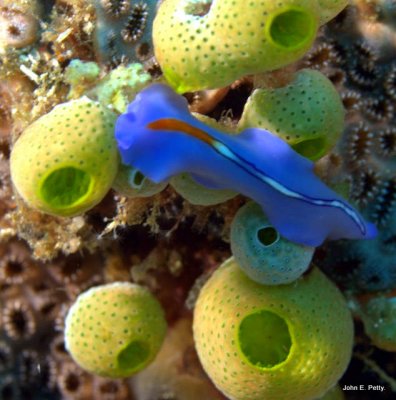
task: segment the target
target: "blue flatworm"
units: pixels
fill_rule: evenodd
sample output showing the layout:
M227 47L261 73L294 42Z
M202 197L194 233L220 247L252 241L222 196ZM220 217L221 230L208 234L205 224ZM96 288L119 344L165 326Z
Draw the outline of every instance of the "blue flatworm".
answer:
M313 172L313 163L298 154L281 139L262 129L250 128L237 135L226 134L204 124L190 114L187 101L163 84L154 84L142 91L128 107L127 112L119 117L116 124L115 136L124 163L135 167L152 180L158 183L182 172L188 172L198 182L209 188L234 190L245 195L260 204L271 223L283 236L292 241L311 246L317 246L327 239L333 240L342 238L357 239L367 239L375 237L377 232L374 225L366 222L356 210L322 182Z

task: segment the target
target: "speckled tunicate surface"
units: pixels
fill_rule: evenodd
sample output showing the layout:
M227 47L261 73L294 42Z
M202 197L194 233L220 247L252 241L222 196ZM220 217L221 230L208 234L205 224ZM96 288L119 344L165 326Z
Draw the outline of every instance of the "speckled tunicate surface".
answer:
M236 196L238 194L232 190L220 189L211 189L207 188L202 185L198 184L189 174L185 173L176 176L171 179L171 184L174 189L185 199L192 204L206 206L218 204L226 201Z
M243 114L239 123L240 129L251 127L258 127L266 129L285 140L298 152L309 159L316 160L328 153L338 140L344 128L344 119L345 111L340 96L329 79L319 71L304 69L296 73L292 82L285 87L270 89L271 88L256 89L249 98L245 105Z
M338 289L317 269L290 285L270 286L260 285L250 280L239 268L234 259L230 259L215 272L202 289L196 304L194 319L194 335L197 351L204 368L217 387L230 398L241 400L261 400L267 398L273 400L306 400L321 396L335 384L344 371L350 359L353 340L353 329L352 320L345 301ZM263 317L262 323L252 324L251 316L260 318L260 313ZM263 359L274 361L266 367L258 361ZM273 348L273 354L265 354L265 348L270 353Z
M302 275L309 267L314 252L314 248L293 243L282 237L269 222L259 205L253 202L250 202L239 209L232 222L230 240L232 253L241 269L252 279L260 284L274 285L290 283L294 281Z
M49 113L40 118L28 127L14 145L11 156L11 172L12 180L19 193L30 206L46 213L63 216L71 216L80 214L98 204L110 188L117 172L119 159L113 134L115 114L87 97L61 104L56 107Z
M312 45L319 25L320 11L317 0L287 0L276 2L271 0L259 1L246 1L240 0L231 2L219 1L200 3L184 0L167 0L160 5L153 27L154 52L168 82L180 93L208 88L222 87L247 74L269 71L286 65L300 58Z
M69 311L65 324L65 344L67 349L78 364L85 369L99 375L109 377L118 378L130 376L142 369L152 361L160 348L166 332L166 324L161 306L152 294L146 289L137 285L126 282L117 282L93 288L81 294Z

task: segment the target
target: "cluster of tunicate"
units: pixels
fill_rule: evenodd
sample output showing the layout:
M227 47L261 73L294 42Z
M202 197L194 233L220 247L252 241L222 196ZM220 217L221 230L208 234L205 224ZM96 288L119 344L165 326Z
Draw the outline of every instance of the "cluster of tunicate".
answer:
M314 250L314 248L293 243L282 237L277 231L269 222L263 213L261 207L255 203L251 202L239 209L231 225L231 249L237 263L240 267L250 278L259 283L269 285L286 284L292 282L301 276L308 268L310 264Z
M305 69L296 73L292 82L286 86L272 89L268 88L256 89L246 103L239 125L241 129L249 127L258 127L266 129L288 142L297 152L310 159L316 160L328 153L338 140L343 130L344 124L344 110L340 96L331 82L327 77L318 71Z
M210 189L232 189L256 201L262 208L276 228L286 238L294 242L310 246L318 246L326 239L334 240L343 238L356 239L368 239L376 236L376 229L374 225L366 222L353 207L347 204L318 178L313 171L313 164L291 149L283 140L260 128L250 128L237 135L231 135L208 126L191 116L186 100L166 85L154 84L142 91L128 107L127 111L118 118L115 128L115 136L123 163L137 168L145 175L155 182L163 182L178 174L189 172L194 180ZM299 181L295 180L295 175L299 176Z
M101 62L105 62L111 65L118 64L125 61L143 61L148 59L153 55L152 44L152 26L157 4L157 0L147 0L138 2L130 0L95 0L94 4L96 11L97 20L95 36L95 44L97 56Z
M65 345L75 361L86 370L101 376L117 378L131 376L146 366L153 360L160 348L166 332L166 323L162 309L155 297L146 289L135 284L115 282L111 284L95 287L79 295L76 301L70 309L65 322Z
M344 298L335 286L318 269L313 269L310 273L289 285L266 286L258 284L249 279L240 269L234 259L230 259L214 273L202 289L196 304L194 318L194 337L197 351L204 369L217 387L228 397L235 399L248 399L252 400L297 398L301 400L319 397L336 384L350 360L353 341L353 328L352 319Z
M0 398L49 398L113 400L172 398L195 400L221 398L199 366L191 336L191 321L174 322L187 312L183 305L192 286L195 294L218 264L230 255L228 243L230 224L238 207L246 201L242 196L213 208L237 193L207 188L186 173L171 177L167 191L147 199L169 183L155 184L135 168L122 166L110 186L126 197L110 194L88 214L73 218L56 218L34 211L12 194L8 170L9 146L32 119L51 110L55 104L87 96L100 103L104 113L125 111L127 103L149 82L142 68L126 64L128 60L145 59L152 54L150 26L157 3L165 7L173 1L87 0L40 1L45 9L42 21L31 11L35 0L0 0L0 105L0 217L0 315ZM265 94L266 101L245 127L258 128L260 112L265 120L277 117L281 125L268 128L313 161L323 156L314 169L337 192L345 198L348 192L357 206L366 207L364 217L378 221L381 232L378 239L361 242L341 241L316 249L317 260L341 287L361 291L394 288L396 277L394 258L396 230L394 226L396 130L395 126L396 70L394 63L395 14L392 0L352 0L348 9L327 26L323 26L311 53L287 69L238 79L247 73L260 74L264 69L252 69L254 62L278 63L278 56L248 59L261 51L246 33L252 28L252 39L263 33L284 42L292 22L298 20L300 4L314 4L312 14L321 9L317 25L325 24L346 5L347 0L277 1L180 0L173 9L191 21L182 28L170 26L174 13L164 13L158 43L171 43L160 61L169 82L173 84L172 68L185 67L189 78L177 88L188 91L190 82L198 88L200 76L205 87L230 84L196 109L237 127L244 101L252 92L239 127L247 120L248 108ZM135 375L133 388L127 380L103 378L81 369L64 349L64 312L77 295L96 284L130 279L131 272L136 283L139 279L160 299L171 323L170 334L157 358L142 374ZM232 317L207 332L200 348L211 352L209 370L226 374L221 385L240 378L235 385L254 394L262 378L287 367L299 341L293 341L288 357L279 369L254 367L258 378L245 382L246 374L231 375L241 363L231 363L228 352L215 348L222 338L221 324L238 326L236 314L251 311L250 287L241 296L239 286L252 285L255 293L301 286L314 273L308 267L313 249L288 242L273 229L257 206L250 202L240 210L232 226L231 244L239 282L229 286L229 279L217 284L221 293L228 292L204 312L220 321L226 309ZM392 351L394 299L381 297L362 306L366 331L376 346ZM318 334L309 327L314 317L304 319L304 333L297 339L313 343L293 372L302 375L303 386L322 385L321 369L327 362L310 363L309 355L318 353L324 328ZM284 292L271 302L274 318L262 312L257 320L269 321L283 341L278 322L292 309L296 320L306 314L306 307L292 307ZM17 234L32 246L35 257L48 259L60 253L72 253L87 248L93 253L54 258L49 264L37 263L14 243L5 244L4 239ZM331 154L340 120L339 101L322 75L311 70L321 71L336 86L348 115L343 137ZM333 323L337 309L329 295L324 306L318 298L317 289L309 290L309 295L318 299L311 313ZM263 3L291 7L273 20L257 11ZM296 89L302 76L320 88L319 93L301 93ZM311 397L317 399L339 399L344 396L338 388ZM299 398L300 385L289 381L289 392L280 399ZM310 125L317 124L327 132L312 144ZM76 123L69 139L92 126L86 121ZM44 139L37 133L37 140L52 153L54 134ZM344 334L336 321L329 334L336 343ZM12 78L24 75L18 90L10 90ZM254 23L260 18L274 27L253 29ZM85 160L80 140L72 152ZM351 398L370 398L370 393L348 393ZM293 176L292 183L302 176L290 168L283 171ZM330 108L337 117L333 127L328 122ZM359 330L357 342L366 345L368 340ZM29 94L26 108L17 92ZM297 133L293 123L304 124L303 133ZM247 309L231 310L235 300ZM199 99L202 93L186 94L187 99ZM392 398L391 389L386 388L383 398ZM315 111L305 118L305 105ZM241 356L244 369L252 363ZM27 157L37 143L23 152ZM332 357L338 350L333 348L326 357ZM249 227L251 221L257 223L258 230ZM305 135L309 141L295 143ZM297 60L297 51L287 54ZM197 208L187 203L210 206ZM319 95L327 93L327 103ZM53 328L54 314L59 323ZM226 12L235 5L237 12ZM229 53L219 55L222 47ZM292 254L297 255L284 267ZM279 100L279 107L269 108ZM58 125L64 129L68 120ZM337 380L333 376L328 388ZM290 95L279 95L289 89Z
M51 112L38 119L26 129L14 145L11 156L11 174L12 180L18 192L27 203L32 207L49 214L64 216L71 216L80 214L88 210L101 201L110 188L116 175L118 167L118 155L113 135L115 116L111 111L97 103L86 98L83 98L56 106Z
M298 1L290 0L275 2L269 0L244 2L240 0L232 2L214 1L191 1L169 0L161 4L154 22L153 35L155 55L169 83L180 93L196 90L226 86L244 75L274 70L296 61L309 49L315 39L318 27L341 11L346 5L346 1L320 2L309 0Z

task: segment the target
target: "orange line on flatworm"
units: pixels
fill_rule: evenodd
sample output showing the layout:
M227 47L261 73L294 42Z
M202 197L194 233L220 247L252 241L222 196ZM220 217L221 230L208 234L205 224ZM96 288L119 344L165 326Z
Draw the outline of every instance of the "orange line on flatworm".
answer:
M148 124L147 127L154 130L167 130L180 131L197 138L202 141L212 146L215 140L208 134L204 131L189 124L183 121L177 119L169 118L165 118L161 119L155 121Z

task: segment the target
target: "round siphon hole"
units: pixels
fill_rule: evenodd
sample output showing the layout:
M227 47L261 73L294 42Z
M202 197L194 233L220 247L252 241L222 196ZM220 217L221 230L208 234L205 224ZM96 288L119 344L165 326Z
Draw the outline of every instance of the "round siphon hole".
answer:
M325 148L326 143L324 138L318 138L316 139L308 140L298 143L297 144L292 146L293 149L300 154L305 157L311 159L317 159L321 157L323 155Z
M303 10L290 9L281 13L280 13L274 17L269 25L269 35L274 42L280 46L287 48L296 48L302 45L314 35L313 22L314 22L311 14Z
M136 171L133 173L132 180L132 185L133 187L138 189L142 187L145 177L140 171Z
M262 368L272 368L285 361L290 353L292 342L288 326L285 320L278 315L270 311L265 310L261 310L245 317L240 324L238 334L239 345L242 352L249 362L255 366Z
M267 226L263 228L262 228L257 231L257 237L261 244L265 246L269 246L273 244L279 240L279 235L276 229L271 226Z
M45 202L55 208L66 208L81 200L88 192L90 188L92 180L90 175L86 172L80 169L73 167L64 167L51 172L41 185L41 196Z
M117 357L118 367L123 370L134 370L137 368L147 360L150 354L148 345L142 341L132 341L125 347L120 352Z

